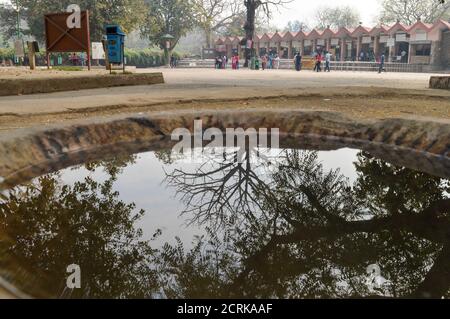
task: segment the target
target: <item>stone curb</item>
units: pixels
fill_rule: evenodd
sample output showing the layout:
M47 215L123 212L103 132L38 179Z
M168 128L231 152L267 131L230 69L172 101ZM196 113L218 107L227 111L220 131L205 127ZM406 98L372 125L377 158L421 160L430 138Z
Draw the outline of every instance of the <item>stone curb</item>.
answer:
M147 85L160 84L164 83L164 77L160 71L155 73L131 74L123 74L80 76L66 77L44 78L18 79L0 79L0 96L25 95L43 93L49 93L67 91L73 91L89 89L103 88L123 86L130 86Z

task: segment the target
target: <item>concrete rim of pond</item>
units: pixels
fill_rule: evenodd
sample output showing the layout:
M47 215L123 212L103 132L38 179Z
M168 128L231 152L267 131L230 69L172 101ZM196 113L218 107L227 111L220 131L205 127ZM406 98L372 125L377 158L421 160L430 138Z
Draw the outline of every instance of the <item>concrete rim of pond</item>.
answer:
M162 112L143 115L132 115L91 120L59 126L21 130L0 138L0 189L11 187L36 177L75 165L116 155L136 153L166 148L171 145L170 136L175 128L186 128L193 132L194 120L202 120L204 129L215 127L223 131L227 128L268 128L280 128L281 147L327 150L349 147L370 151L373 155L406 167L418 169L431 174L447 178L450 171L450 124L446 121L393 119L366 121L359 121L345 117L337 113L321 111L304 111L288 109L251 109L253 110L213 111L184 111Z

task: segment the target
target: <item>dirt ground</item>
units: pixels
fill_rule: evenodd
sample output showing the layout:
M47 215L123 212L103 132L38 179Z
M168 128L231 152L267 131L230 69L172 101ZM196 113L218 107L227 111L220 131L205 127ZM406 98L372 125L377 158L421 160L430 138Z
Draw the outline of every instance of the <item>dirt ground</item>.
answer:
M450 123L450 91L428 89L430 74L392 73L382 74L364 72L348 72L314 73L310 71L297 72L286 70L252 71L244 70L235 71L229 70L143 69L135 72L163 71L167 83L161 85L124 87L21 96L0 97L0 134L5 134L9 131L27 127L52 125L81 120L92 117L106 117L121 114L135 114L178 109L185 110L251 108L285 108L311 110L325 110L339 112L351 118L366 119L399 118L424 118ZM24 70L5 70L0 68L0 77L57 76L64 80L73 80L73 75L86 74L87 72L36 71L31 74ZM90 73L94 76L105 71L97 70Z
M100 74L107 74L109 71L98 69L94 69L90 72L72 71L48 70L47 68L41 67L34 71L29 70L29 68L23 67L0 67L0 79L6 79L29 78L40 78L57 77L61 78L68 77L92 75L93 76Z

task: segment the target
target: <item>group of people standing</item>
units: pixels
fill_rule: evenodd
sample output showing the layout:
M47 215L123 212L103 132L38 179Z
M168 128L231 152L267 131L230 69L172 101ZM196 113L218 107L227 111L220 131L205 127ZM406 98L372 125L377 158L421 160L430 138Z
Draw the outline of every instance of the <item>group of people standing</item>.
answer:
M255 58L255 70L263 69L261 70L272 69L279 69L281 60L279 55L271 55L266 54ZM314 61L314 72L322 72L322 66L325 62L324 72L331 72L331 62L333 55L331 52L327 51L323 53L319 52L315 52L313 55ZM223 57L218 55L215 59L215 69L226 69L229 61L228 57L225 54ZM301 52L297 52L294 57L294 63L296 71L302 71L303 58ZM237 71L240 67L240 60L239 55L234 55L231 59L232 69ZM385 71L385 55L381 54L379 61L379 73Z
M228 59L226 55L222 56L216 56L215 61L215 69L226 69L228 61Z
M240 67L240 60L239 55L234 55L232 58L232 69L234 70L238 70Z
M281 60L278 54L274 55L270 54L271 55L265 54L261 56L261 64L262 70L269 69L279 69L280 67L280 62Z
M329 52L325 52L327 53L323 54L319 52L317 52L313 55L314 57L314 71L317 72L321 72L322 70L322 63L325 62L325 72L331 72L331 60L333 55ZM302 60L303 60L302 56L300 52L299 53L298 51L294 57L294 62L296 71L301 71L302 69Z
M225 54L222 58L222 56L217 56L215 59L215 69L226 69L228 66L229 60L227 56ZM233 55L231 59L232 69L234 70L238 70L240 67L240 59L238 55Z

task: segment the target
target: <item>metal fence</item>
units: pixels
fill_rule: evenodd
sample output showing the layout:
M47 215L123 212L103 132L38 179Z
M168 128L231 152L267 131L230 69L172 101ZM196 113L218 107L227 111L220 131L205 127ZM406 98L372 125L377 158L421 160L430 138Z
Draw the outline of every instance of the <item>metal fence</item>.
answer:
M331 62L331 69L337 71L353 71L378 72L379 68L379 63L373 62ZM401 63L385 63L385 70L388 72L415 72L413 73L427 72L426 65ZM203 60L197 59L181 59L178 66L180 68L215 68L215 61L212 59ZM282 59L280 62L280 69L294 69L294 64L292 60L288 59ZM228 63L228 67L231 68L231 63ZM241 59L241 67L244 61ZM309 68L302 68L305 70L311 69ZM323 62L323 69L325 65Z

